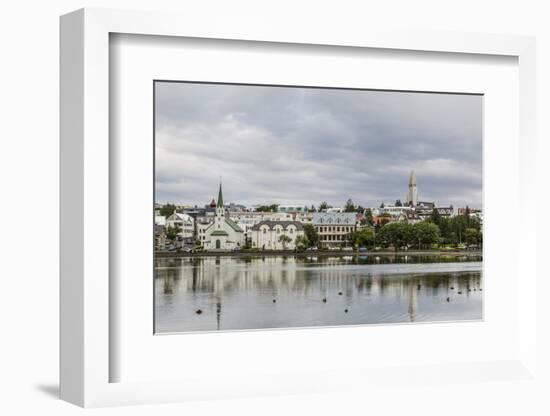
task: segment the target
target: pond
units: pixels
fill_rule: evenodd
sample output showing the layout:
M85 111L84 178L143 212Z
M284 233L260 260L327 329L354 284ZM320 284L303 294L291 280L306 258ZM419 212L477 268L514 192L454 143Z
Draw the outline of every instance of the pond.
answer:
M171 258L157 258L155 264L155 333L166 333L327 326L473 320L482 320L483 283L482 278L482 259L479 255L417 256L349 256L272 256L244 257L234 256Z

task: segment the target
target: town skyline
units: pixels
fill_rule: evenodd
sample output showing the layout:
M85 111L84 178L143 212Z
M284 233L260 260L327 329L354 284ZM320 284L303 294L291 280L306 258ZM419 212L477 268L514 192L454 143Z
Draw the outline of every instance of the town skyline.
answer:
M156 202L203 206L213 199L221 175L229 202L245 205L298 204L318 206L323 200L334 206L343 206L349 197L356 204L368 207L405 199L407 194L407 178L412 169L417 174L419 199L438 204L482 208L482 97L476 95L415 93L359 90L327 89L157 82L155 86L155 147L156 151L155 192Z
M381 200L372 204L364 204L351 196L342 201L339 200L335 201L324 200L312 201L288 201L282 202L274 200L264 200L253 203L249 203L245 204L230 198L225 198L224 205L228 206L229 204L241 205L247 207L252 207L276 205L292 205L310 208L313 205L317 210L322 202L326 202L332 208L344 207L350 198L355 206L361 206L364 208L372 208L379 207L382 203L386 205L393 204L398 201L405 205L408 201L407 193L408 189L404 193L404 197L387 200ZM204 201L193 203L186 201L155 201L160 205L173 204L179 206L202 207L206 206L213 202L217 203L216 195L213 193L211 197ZM419 190L418 195L418 201L433 203L439 207L455 206L455 208L467 206L474 209L482 209L482 204L477 205L461 204L446 204L439 201L435 201L428 198L423 198ZM219 177L216 187L222 183L225 190L227 185Z

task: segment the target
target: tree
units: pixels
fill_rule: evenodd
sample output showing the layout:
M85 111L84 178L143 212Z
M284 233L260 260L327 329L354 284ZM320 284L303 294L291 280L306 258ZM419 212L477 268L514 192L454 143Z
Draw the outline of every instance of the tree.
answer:
M298 250L302 250L308 247L310 243L307 236L305 235L298 235L296 239L296 247Z
M322 210L326 210L330 207L329 206L326 201L323 201L319 206L319 212L324 211Z
M289 237L283 234L283 235L280 236L278 240L283 244L283 250L286 250L286 245L293 240Z
M364 214L365 210L363 206L359 205L356 207L356 211L359 213Z
M345 207L344 212L356 212L356 208L351 198L347 200Z
M309 248L310 247L317 246L318 242L319 242L319 238L318 234L313 225L309 224L305 224L304 227L304 234L307 239Z
M352 241L354 246L361 247L371 246L374 244L375 236L373 228L364 228L352 234Z
M384 209L385 208L385 204L382 202L380 206L381 209Z
M430 215L430 221L436 225L439 226L441 223L441 216L437 208L434 206Z
M392 245L396 251L403 246L406 246L413 242L414 235L412 225L405 222L393 222L385 225L379 230L376 236L377 241L386 247Z
M316 212L317 211L314 205L311 205L310 212Z
M395 202L395 206L398 207L402 207L403 205L401 201L399 200L401 199L397 199Z
M479 244L481 241L481 232L474 228L466 228L464 234L464 240L469 244Z
M439 243L440 237L440 231L439 227L435 224L428 221L424 221L413 225L413 231L415 243L418 244L418 248L424 248L429 247L433 244Z
M181 228L177 224L174 226L170 226L166 227L166 236L168 240L172 241L176 240L177 236L180 234L181 230Z
M168 204L163 205L160 209L160 215L166 217L168 217L173 214L176 210L176 206L173 204L168 203Z
M373 216L371 208L367 208L365 212L365 218L367 222L367 224L372 226L373 224Z
M257 212L276 212L278 208L278 204L273 204L269 205L263 205L257 208L256 209Z

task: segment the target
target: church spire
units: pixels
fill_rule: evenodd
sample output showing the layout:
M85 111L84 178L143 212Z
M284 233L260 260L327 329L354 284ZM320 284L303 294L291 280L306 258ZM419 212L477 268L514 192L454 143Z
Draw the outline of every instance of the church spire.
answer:
M409 182L409 187L414 186L416 186L416 176L414 170L411 170Z
M217 207L224 209L223 208L223 203L222 186L221 180L220 178L219 193L217 203Z

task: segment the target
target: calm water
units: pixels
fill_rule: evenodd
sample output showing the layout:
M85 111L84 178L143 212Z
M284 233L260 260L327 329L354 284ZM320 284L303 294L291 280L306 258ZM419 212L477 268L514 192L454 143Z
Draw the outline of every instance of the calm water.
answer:
M247 258L217 257L173 258L157 258L155 269L155 315L156 333L345 325L433 321L473 320L482 318L482 293L481 258L477 256L367 256L321 257L268 256Z

